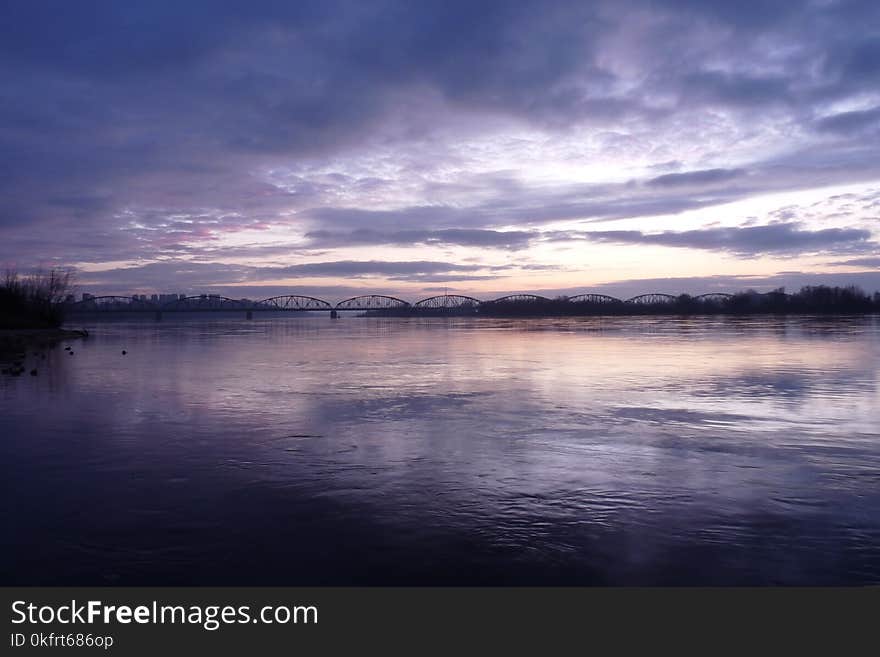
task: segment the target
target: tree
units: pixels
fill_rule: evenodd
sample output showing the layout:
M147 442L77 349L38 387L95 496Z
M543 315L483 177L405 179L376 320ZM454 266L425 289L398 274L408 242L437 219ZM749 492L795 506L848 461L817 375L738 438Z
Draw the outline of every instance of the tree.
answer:
M4 328L32 328L60 326L64 318L64 303L66 298L73 290L73 273L69 270L54 268L47 271L40 270L22 278L14 270L7 270L0 291L0 311L3 317Z

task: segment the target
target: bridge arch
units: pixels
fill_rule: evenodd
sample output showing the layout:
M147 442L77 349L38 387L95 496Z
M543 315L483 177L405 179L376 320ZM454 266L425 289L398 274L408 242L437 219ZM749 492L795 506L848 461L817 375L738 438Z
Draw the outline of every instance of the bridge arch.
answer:
M618 304L623 303L623 300L617 298L609 295L588 293L568 297L568 301L572 303L591 303L614 304Z
M475 298L462 295L439 295L417 301L412 307L426 309L449 309L475 307L479 306L482 302Z
M172 300L156 308L164 311L213 310L233 310L253 307L253 302L245 300L238 300L219 295L204 294L185 297L181 299Z
M734 295L727 293L705 293L693 297L694 300L708 302L723 302L731 299Z
M282 295L265 299L257 302L258 306L265 310L298 311L313 311L332 310L333 306L329 302L313 297L301 295Z
M639 295L626 300L626 303L644 305L650 305L674 303L677 299L677 297L673 295L660 293L650 293L648 294Z
M485 303L497 304L510 303L544 303L552 301L549 298L533 294L510 294Z
M410 303L401 299L395 297L384 295L361 295L338 302L335 306L335 310L368 310L391 309L402 309L410 307Z

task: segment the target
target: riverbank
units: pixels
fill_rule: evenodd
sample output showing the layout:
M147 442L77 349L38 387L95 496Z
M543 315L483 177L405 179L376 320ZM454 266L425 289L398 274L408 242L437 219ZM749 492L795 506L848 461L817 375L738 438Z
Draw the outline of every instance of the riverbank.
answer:
M25 329L0 329L0 361L9 362L23 360L28 350L34 350L41 351L49 348L62 341L87 338L88 334L86 330L54 328L29 328Z

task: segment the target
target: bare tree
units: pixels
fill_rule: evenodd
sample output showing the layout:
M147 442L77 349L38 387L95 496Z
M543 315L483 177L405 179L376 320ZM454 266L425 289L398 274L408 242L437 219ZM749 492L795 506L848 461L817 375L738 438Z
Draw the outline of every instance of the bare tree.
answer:
M25 326L37 324L60 325L64 317L64 303L67 297L73 290L73 271L65 269L53 268L47 271L39 270L22 278L14 271L7 268L0 291L0 306L9 323Z

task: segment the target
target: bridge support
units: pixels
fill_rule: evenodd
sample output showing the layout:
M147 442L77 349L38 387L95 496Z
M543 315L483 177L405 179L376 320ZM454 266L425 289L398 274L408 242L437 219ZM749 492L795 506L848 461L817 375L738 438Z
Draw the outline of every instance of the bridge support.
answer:
M331 319L338 319L338 312L334 309L333 311L332 309L330 315Z
M253 312L250 310L249 309L246 313L246 319L251 320L253 319Z
M162 319L162 311L158 310L155 313L155 321L161 321Z

